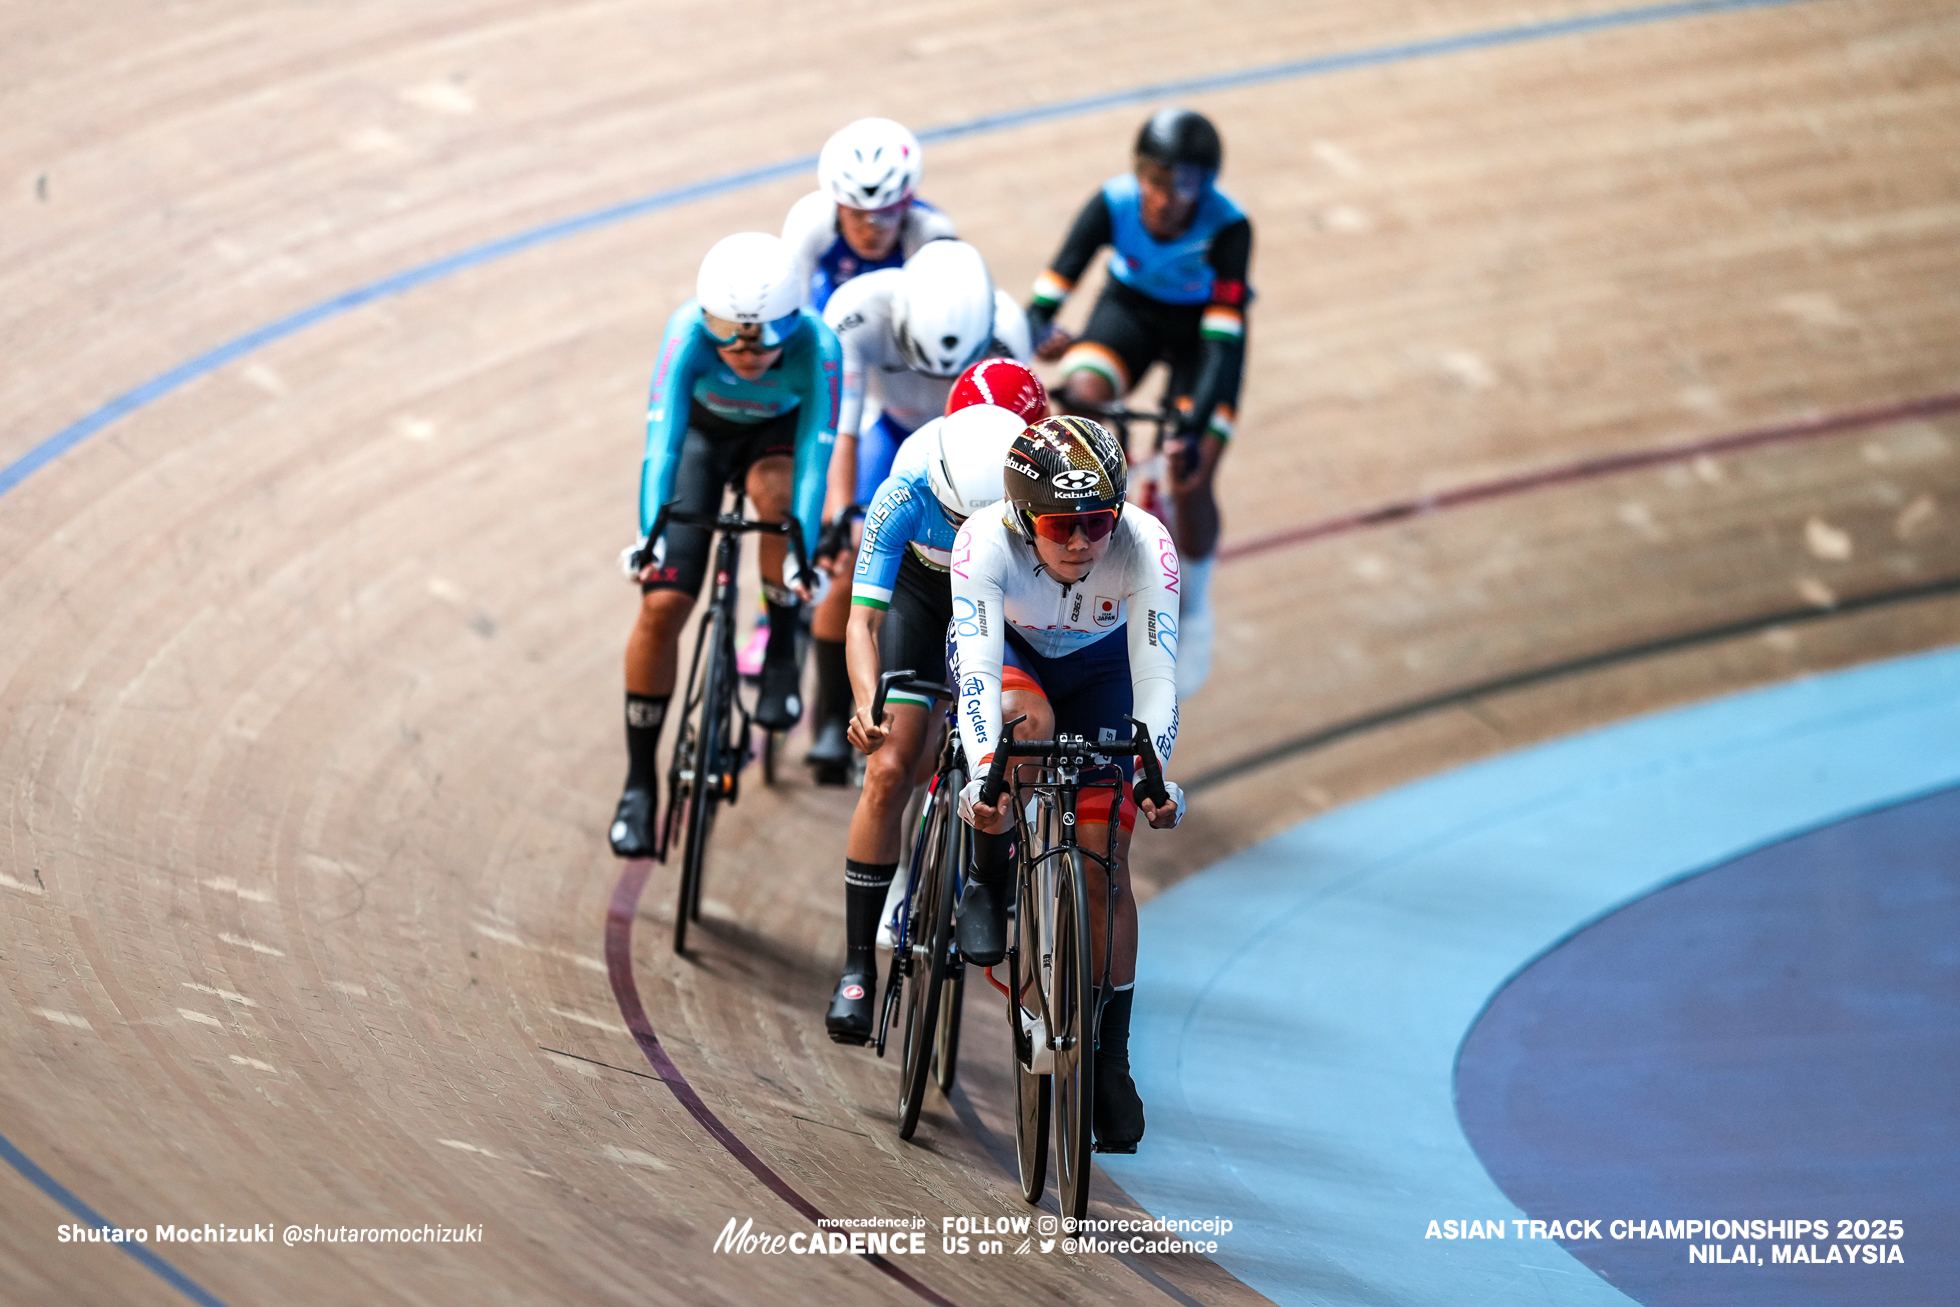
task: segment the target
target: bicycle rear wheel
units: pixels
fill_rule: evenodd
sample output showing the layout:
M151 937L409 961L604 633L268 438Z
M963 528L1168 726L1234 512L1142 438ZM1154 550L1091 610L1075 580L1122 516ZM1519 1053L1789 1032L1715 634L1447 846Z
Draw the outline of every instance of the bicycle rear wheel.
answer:
M907 972L899 1130L899 1138L909 1140L915 1131L929 1082L951 945L953 881L950 868L958 849L957 818L950 812L950 793L934 801L927 831L921 837L928 841L908 933L909 966Z
M949 1096L955 1083L963 1001L965 964L949 964L949 974L943 988L933 1059L933 1076L942 1094Z
M1055 940L1049 1006L1056 1025L1053 1084L1057 1185L1062 1217L1081 1218L1086 1215L1090 1182L1094 1058L1093 1053L1090 929L1081 858L1072 848L1060 859L1055 882Z

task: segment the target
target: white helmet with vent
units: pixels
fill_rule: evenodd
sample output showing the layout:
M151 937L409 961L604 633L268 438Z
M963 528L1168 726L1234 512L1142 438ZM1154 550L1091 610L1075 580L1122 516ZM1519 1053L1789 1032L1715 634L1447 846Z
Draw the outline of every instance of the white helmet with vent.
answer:
M920 248L902 267L902 282L893 304L893 327L901 354L911 369L936 377L953 378L985 353L993 340L996 303L993 284L982 256L972 245L956 240L936 240Z
M760 343L773 348L797 328L803 293L789 247L777 236L758 232L742 232L724 238L711 248L698 270L697 291L706 329L719 343L729 344L739 337L759 337Z
M877 211L909 201L917 189L922 169L921 149L915 136L899 123L883 118L863 118L833 134L821 151L818 168L820 185L839 206Z
M1009 448L1028 424L1015 412L991 405L982 404L965 407L939 420L935 442L927 463L928 480L936 497L948 513L961 520L1005 498L1004 466Z

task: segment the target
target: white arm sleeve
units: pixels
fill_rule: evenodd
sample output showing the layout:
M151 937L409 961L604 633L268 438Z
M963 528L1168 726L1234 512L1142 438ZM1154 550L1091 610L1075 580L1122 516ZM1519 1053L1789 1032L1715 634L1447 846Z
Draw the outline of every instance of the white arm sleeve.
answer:
M1005 531L997 517L985 512L968 521L957 534L951 560L952 609L957 657L957 721L971 771L977 776L993 753L1002 734L1002 677L1005 617L1003 582L1005 558L1004 541L992 539Z
M1030 362L1032 358L1031 332L1024 310L1004 291L997 289L995 295L994 335L996 342L1005 348L1011 357L1024 363Z
M806 194L792 206L784 222L782 238L794 257L803 307L811 307L812 280L819 260L835 238L835 203L826 192L819 190Z
M860 434L865 402L868 373L877 360L879 334L889 335L889 290L898 270L888 270L884 273L865 274L845 283L834 292L822 316L840 341L842 360L841 398L836 429L839 435L855 437Z
M1178 733L1178 708L1175 677L1179 603L1179 561L1169 532L1156 518L1132 505L1124 510L1123 519L1137 550L1131 561L1126 620L1134 702L1133 715L1146 724L1161 765L1167 769Z
M956 238L956 230L951 218L943 212L916 206L909 210L902 234L904 252L907 260L926 244L934 240Z

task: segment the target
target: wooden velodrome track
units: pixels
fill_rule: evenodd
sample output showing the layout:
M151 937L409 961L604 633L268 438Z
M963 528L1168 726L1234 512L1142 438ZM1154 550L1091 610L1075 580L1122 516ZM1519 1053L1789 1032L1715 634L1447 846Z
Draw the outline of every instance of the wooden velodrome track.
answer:
M692 1118L625 1031L606 970L604 924L619 872L603 838L621 772L618 657L633 601L611 561L630 531L644 385L661 326L716 236L776 225L812 176L805 171L563 237L332 315L170 387L25 477L0 497L0 1133L56 1185L118 1224L481 1225L482 1242L458 1247L161 1246L168 1262L224 1303L920 1301L860 1258L715 1257L709 1247L729 1216L788 1232L804 1222ZM1189 96L1227 135L1226 183L1257 221L1252 359L1240 439L1226 465L1217 665L1173 765L1199 800L1181 832L1138 839L1145 894L1327 806L1461 760L1659 705L1956 639L1960 569L1960 17L1906 0L1812 0L1406 56ZM270 321L459 250L654 192L812 153L835 125L875 111L923 128L1145 84L1611 12L1610 4L1031 5L762 7L505 3L270 7L118 3L0 10L2 467L139 384ZM824 1040L819 1017L841 946L840 843L852 796L793 778L724 819L695 956L667 950L668 873L657 869L640 910L632 970L653 1029L706 1108L789 1187L830 1216L941 1216L1024 1211L997 1161L1006 1084L993 1004L970 1003L962 1112L934 1099L915 1148L893 1137L894 1068ZM926 187L1020 294L1093 184L1124 166L1137 103L929 145ZM1253 1294L1198 1258L942 1257L903 1268L946 1301L1254 1301ZM0 1299L15 1304L170 1300L154 1269L108 1248L57 1243L67 1213L18 1166L0 1170ZM1468 486L1491 492L1286 544L1278 533ZM1505 479L1645 451L1647 464L1507 485Z

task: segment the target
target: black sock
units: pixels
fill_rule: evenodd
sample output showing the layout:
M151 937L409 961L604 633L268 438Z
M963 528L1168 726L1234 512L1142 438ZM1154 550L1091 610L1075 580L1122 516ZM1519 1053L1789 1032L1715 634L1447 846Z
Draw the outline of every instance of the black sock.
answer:
M975 865L974 878L979 882L992 886L1000 886L1011 881L1014 846L1011 832L992 834L976 829L973 833Z
M875 943L880 913L896 871L897 863L873 864L846 858L846 885L847 973L869 975L875 974Z
M765 661L793 660L795 656L795 642L798 629L798 604L794 600L784 605L765 599L769 631L765 652Z
M657 789L659 772L658 759L658 744L671 695L647 696L627 691L625 698L625 714L629 767L626 788Z
M818 638L814 642L814 655L817 672L816 699L816 720L819 724L832 720L848 718L853 710L853 694L848 671L845 642Z
M1122 1062L1127 1065L1130 1021L1134 996L1134 982L1113 991L1104 1003L1098 1032L1097 1049L1098 1055Z

